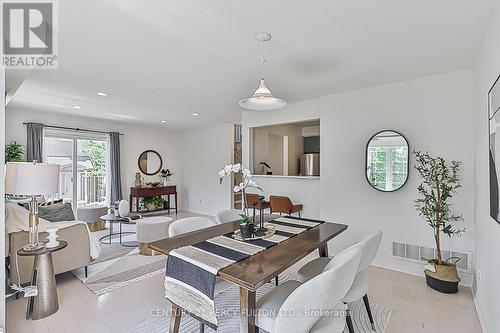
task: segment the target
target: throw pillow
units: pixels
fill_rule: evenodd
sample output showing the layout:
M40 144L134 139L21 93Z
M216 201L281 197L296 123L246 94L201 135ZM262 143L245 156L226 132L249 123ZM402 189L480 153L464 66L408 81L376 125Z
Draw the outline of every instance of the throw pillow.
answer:
M67 221L71 221L75 220L74 214L70 203L66 203L62 204L54 204L47 206L42 206L38 208L39 212L39 217L48 221L52 222Z

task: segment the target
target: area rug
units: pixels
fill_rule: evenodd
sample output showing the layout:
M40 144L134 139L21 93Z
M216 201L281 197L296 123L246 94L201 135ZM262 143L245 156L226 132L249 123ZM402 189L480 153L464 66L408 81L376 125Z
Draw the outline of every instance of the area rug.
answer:
M168 333L170 320L168 308L162 315L150 318L128 331L130 333ZM349 307L356 333L373 333L362 299L360 301L350 304ZM216 302L219 308L227 310L234 313L239 310L239 288L235 286L225 291L218 296ZM379 304L373 303L371 307L375 323L377 333L385 333L393 311L391 308ZM183 315L179 331L181 333L199 333L199 322L187 315ZM228 320L221 322L217 332L228 333L232 333L239 332L239 318L235 316ZM269 283L261 287L257 292L257 297L260 297L274 288L274 283ZM280 276L280 283L292 278L291 274ZM210 328L205 326L205 332L215 332ZM349 333L347 327L344 332Z
M95 294L100 295L145 279L155 275L165 273L166 256L163 255L149 256L140 255L138 248L129 248L121 247L128 250L126 254L113 259L109 259L105 261L94 263L88 267L88 278L85 278L84 269L74 270L72 273L89 289Z

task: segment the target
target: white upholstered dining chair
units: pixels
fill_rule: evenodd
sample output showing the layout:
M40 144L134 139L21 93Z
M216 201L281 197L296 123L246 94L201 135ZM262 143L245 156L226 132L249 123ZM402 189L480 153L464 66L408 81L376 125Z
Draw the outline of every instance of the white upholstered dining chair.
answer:
M346 321L344 314L346 307L342 301L352 284L361 258L361 251L357 248L353 248L340 254L330 261L321 273L306 282L290 281L285 282L260 298L257 302L257 315L256 322L259 329L271 333L291 332L296 333L342 333L345 327Z
M216 215L216 219L217 223L225 223L240 220L241 218L240 214L244 214L244 212L240 210L236 209L229 209L218 212Z
M361 241L342 251L339 255L353 248L359 248L361 252L361 257L355 278L353 283L349 290L343 299L343 303L350 303L363 299L371 325L373 330L375 330L374 322L368 298L368 278L365 270L371 263L375 257L383 235L382 230L365 236ZM310 280L323 271L326 266L337 257L328 258L320 257L308 263L298 270L297 279L302 282ZM353 327L350 315L348 314L347 318L347 323L350 333L355 333Z
M182 234L191 232L210 227L215 226L216 222L213 221L208 218L204 217L189 217L185 218L179 219L172 222L169 227L169 237L176 236Z

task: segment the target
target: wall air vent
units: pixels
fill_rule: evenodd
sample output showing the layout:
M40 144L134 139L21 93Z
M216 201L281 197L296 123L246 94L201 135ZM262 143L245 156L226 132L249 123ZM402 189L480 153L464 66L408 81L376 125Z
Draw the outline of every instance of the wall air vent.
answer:
M426 259L435 258L435 249L423 246L403 243L393 241L392 246L392 256L401 259L422 263L426 261ZM457 268L462 271L467 272L472 272L472 253L468 252L453 251L447 250L442 250L442 255L444 259L451 257L458 257L461 259L457 264Z

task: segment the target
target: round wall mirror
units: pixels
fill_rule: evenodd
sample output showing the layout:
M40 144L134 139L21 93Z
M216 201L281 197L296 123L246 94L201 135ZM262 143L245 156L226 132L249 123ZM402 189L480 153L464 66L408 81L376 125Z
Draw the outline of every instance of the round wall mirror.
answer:
M160 155L156 151L152 150L145 150L140 156L138 160L138 165L141 172L147 175L155 175L161 170L162 166L162 159Z
M374 188L380 191L387 192L395 191L401 188L406 182L408 178L409 166L409 144L405 137L396 131L389 130L385 130L379 132L372 136L368 142L366 149L366 177L369 184Z

